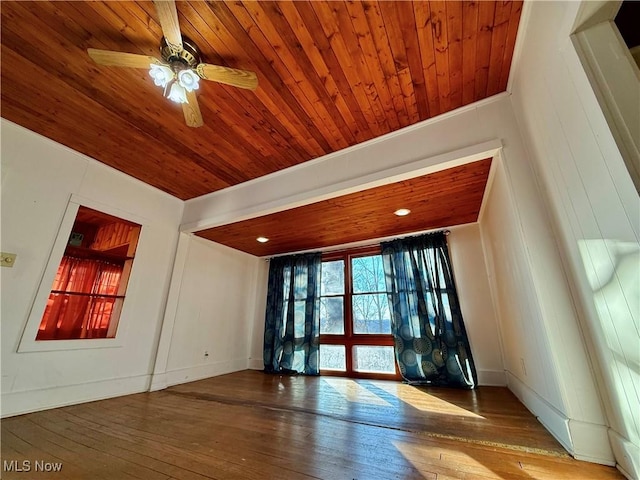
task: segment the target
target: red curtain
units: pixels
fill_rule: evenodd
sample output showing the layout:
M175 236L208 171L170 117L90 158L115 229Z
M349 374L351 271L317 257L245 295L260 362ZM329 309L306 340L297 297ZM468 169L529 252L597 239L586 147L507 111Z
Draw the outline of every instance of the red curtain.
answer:
M62 339L98 338L106 337L115 301L122 300L115 297L106 297L102 295L117 295L121 275L124 266L105 261L64 256L59 267L37 336L35 340Z

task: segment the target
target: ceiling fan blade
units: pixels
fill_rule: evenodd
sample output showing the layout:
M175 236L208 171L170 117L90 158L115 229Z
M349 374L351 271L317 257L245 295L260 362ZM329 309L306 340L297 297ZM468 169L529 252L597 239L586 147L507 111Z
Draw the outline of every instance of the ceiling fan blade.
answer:
M177 53L181 52L183 49L183 45L175 1L173 0L155 0L154 2L165 39L171 48Z
M196 67L197 74L203 79L217 82L240 88L255 90L258 85L258 80L256 74L250 71L240 70L226 67L202 63Z
M195 91L187 92L188 103L182 103L183 113L185 118L186 124L190 127L198 127L203 126L203 119L200 111L198 102L197 97Z
M163 64L159 60L151 56L104 50L89 48L87 51L90 58L96 63L100 65L111 66L136 68L149 69L150 64Z

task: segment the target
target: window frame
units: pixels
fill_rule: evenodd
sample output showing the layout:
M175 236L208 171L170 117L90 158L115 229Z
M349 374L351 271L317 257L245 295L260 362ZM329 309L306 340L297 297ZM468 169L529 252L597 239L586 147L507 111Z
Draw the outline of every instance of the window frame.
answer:
M18 353L49 351L64 351L103 348L121 348L125 343L129 322L123 321L126 317L127 305L125 300L122 306L115 336L110 338L69 339L51 341L36 340L37 335L55 277L64 254L78 211L81 206L96 210L122 219L140 225L136 255L139 256L145 230L145 220L138 216L75 194L72 194L60 223L50 254L40 280L39 286L30 308L25 326L17 349ZM132 263L128 285L129 288L134 282L137 262Z
M381 255L381 245L375 245L342 250L327 252L322 255L322 262L344 260L344 293L321 296L321 298L328 297L343 297L343 310L344 334L320 334L320 345L345 345L346 371L320 369L321 375L371 379L402 380L394 355L394 363L395 373L391 374L367 372L361 372L354 369L354 359L353 350L355 346L390 346L395 348L395 343L392 334L354 334L353 313L353 305L352 300L353 296L352 259L362 257L377 255ZM367 292L362 292L354 295L360 295Z

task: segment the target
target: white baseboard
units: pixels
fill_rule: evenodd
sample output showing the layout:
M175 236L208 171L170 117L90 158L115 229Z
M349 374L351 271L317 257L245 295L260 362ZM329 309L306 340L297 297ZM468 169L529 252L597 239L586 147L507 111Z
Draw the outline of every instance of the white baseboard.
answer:
M611 466L615 466L616 463L609 439L608 432L609 428L605 425L589 423L571 419L569 421L569 430L573 441L574 455L575 459Z
M166 373L162 372L163 373L155 373L151 375L151 379L149 391L154 392L152 391L157 391L162 390L168 387Z
M504 370L477 370L478 384L482 386L506 386L507 384L505 372ZM261 358L250 358L248 368L254 370L264 370L264 360Z
M568 426L569 420L564 414L540 396L511 373L507 371L507 386L518 398L538 419L545 427L562 445L569 453L574 454L573 444Z
M263 358L250 358L249 361L249 367L247 368L254 370L264 370L264 362Z
M150 375L140 375L140 376L94 381L75 385L59 386L41 389L15 392L3 392L1 397L2 417L9 417L44 410L132 394L148 391L150 380Z
M232 360L215 362L172 370L169 370L163 374L164 378L158 377L155 383L156 387L164 383L165 387L194 381L248 369L248 359L244 358Z
M640 447L610 428L609 431L609 435L610 443L614 453L617 463L618 470L629 479L632 480L640 478Z
M594 424L571 419L526 385L507 370L507 386L536 417L543 425L561 444L569 453L577 459L611 466L616 465L608 437L608 427L604 425Z
M507 380L506 375L504 370L477 370L478 384L481 386L507 386Z

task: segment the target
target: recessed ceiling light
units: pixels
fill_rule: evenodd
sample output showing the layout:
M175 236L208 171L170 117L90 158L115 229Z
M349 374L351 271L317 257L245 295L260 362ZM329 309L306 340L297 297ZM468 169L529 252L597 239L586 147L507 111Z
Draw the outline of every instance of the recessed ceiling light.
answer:
M402 208L395 211L394 214L398 216L404 216L408 215L411 211L410 210L405 208Z
M261 243L265 243L269 241L269 239L265 237L260 236L259 238L258 236L256 240Z

